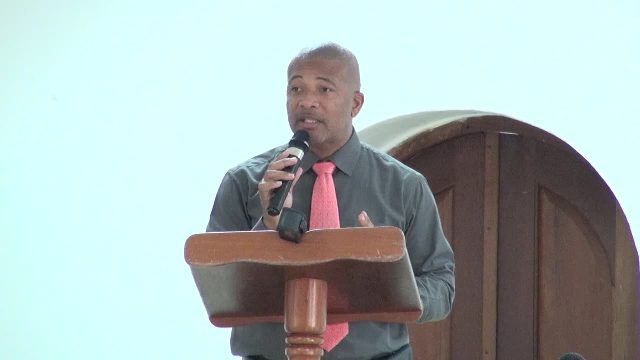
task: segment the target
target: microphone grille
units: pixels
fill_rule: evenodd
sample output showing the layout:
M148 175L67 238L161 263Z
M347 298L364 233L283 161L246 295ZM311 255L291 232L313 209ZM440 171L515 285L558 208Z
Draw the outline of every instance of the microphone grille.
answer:
M308 141L309 143L309 133L305 130L299 130L294 133L294 134L292 138L289 143L290 146L294 146L304 150L305 151L307 150L309 146Z
M295 140L304 142L308 142L309 140L309 133L305 130L299 130L294 133L292 140Z

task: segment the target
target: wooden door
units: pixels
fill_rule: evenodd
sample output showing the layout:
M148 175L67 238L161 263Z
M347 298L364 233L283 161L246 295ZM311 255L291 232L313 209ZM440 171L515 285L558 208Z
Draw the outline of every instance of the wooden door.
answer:
M484 191L486 187L497 186L496 178L493 174L497 171L496 161L485 159L485 153L496 154L495 149L485 150L498 138L494 136L488 141L484 134L478 133L459 137L431 147L406 160L407 164L425 175L436 198L445 233L453 248L456 260L456 296L452 312L448 318L439 322L410 326L414 359L463 359L468 360L483 359L483 353L492 349L487 343L486 333L492 334L491 342L495 336L495 312L486 307L495 307L495 270L487 272L485 258L495 262L495 251L485 248L496 242L485 237L493 231L485 232L486 219L483 214L487 212L497 213L494 191Z
M504 359L555 360L568 351L580 352L587 359L637 359L637 259L626 220L613 195L594 169L571 149L522 135L475 132L454 137L426 148L402 160L425 175L436 197L445 233L452 245L456 259L456 298L451 315L445 321L409 326L415 359L443 360Z

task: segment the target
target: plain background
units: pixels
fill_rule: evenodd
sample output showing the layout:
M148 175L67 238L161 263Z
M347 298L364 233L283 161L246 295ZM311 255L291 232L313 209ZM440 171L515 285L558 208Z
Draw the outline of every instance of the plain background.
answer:
M532 124L562 138L590 161L616 194L637 237L640 230L640 199L638 165L638 85L640 81L640 3L636 1L397 1L390 5L366 1L280 2L242 1L74 1L0 0L0 285L0 359L146 359L229 358L228 330L211 327L181 252L188 234L204 231L217 188L227 168L291 138L285 111L286 65L303 48L332 40L352 50L360 60L365 105L354 124L358 130L391 117L427 110L470 109L498 112Z

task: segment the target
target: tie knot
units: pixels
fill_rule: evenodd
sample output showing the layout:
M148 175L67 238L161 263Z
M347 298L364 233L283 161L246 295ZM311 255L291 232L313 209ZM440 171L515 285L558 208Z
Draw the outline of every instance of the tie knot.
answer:
M314 171L317 175L326 174L332 174L335 168L336 167L334 163L330 161L326 161L322 162L319 162L315 163L312 167Z

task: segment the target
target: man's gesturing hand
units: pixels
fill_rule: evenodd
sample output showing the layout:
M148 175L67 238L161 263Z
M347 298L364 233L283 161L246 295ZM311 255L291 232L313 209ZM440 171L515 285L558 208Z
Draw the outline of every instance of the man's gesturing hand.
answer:
M374 225L373 223L366 212L363 210L358 216L358 222L361 227L374 227Z

